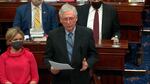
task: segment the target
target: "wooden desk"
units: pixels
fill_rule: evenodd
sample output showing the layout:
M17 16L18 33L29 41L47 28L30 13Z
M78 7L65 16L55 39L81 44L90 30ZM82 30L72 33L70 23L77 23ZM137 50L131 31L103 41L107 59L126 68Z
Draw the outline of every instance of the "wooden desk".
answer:
M99 60L95 65L94 69L96 74L97 74L97 77L101 76L101 80L102 84L119 84L123 84L123 79L124 63L124 58L128 50L128 42L129 41L125 40L120 41L120 45L122 45L118 48L113 48L112 45L112 41L108 40L104 40L103 42L102 40L102 45L97 45L97 51L99 55ZM24 45L24 46L29 48L34 54L38 65L39 69L44 69L46 68L44 62L44 55L45 47L45 43L35 42L26 42ZM42 72L43 77L49 77L49 74L45 73L44 75ZM44 79L40 81L44 81L46 82L48 80ZM108 83L108 79L111 82L109 83ZM47 83L43 83L45 84ZM101 73L102 72L104 73Z
M111 70L109 69L114 70L119 70L123 71L124 69L124 60L126 53L127 55L128 49L128 41L126 40L121 40L120 43L120 47L116 48L112 47L113 42L110 40L103 40L101 45L97 45L97 51L99 55L99 61L95 66L96 69L101 70Z
M32 51L35 56L36 62L37 60L38 68L43 69L47 68L46 67L44 61L45 45L47 44L44 42L25 42L24 45L24 47L31 49L29 50Z
M118 48L113 48L112 45L112 41L108 40L105 40L104 42L103 40L101 45L97 45L97 51L99 55L99 60L95 65L94 70L97 76L97 78L98 80L96 81L101 81L101 84L124 84L123 78L124 66L125 63L124 62L125 57L128 51L128 41L124 40L120 41L120 47Z
M144 8L144 3L120 3L122 4L117 4L115 5L117 9L120 23L121 27L121 39L124 39L129 41L129 43L140 43L141 41L141 31L143 28L143 22L142 15Z

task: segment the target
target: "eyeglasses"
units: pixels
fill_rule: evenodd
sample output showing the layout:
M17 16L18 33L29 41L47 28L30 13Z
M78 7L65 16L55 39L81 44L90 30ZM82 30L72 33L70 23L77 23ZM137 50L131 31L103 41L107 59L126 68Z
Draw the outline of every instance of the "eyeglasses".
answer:
M60 18L64 21L71 21L75 19L75 17L66 17L64 18Z

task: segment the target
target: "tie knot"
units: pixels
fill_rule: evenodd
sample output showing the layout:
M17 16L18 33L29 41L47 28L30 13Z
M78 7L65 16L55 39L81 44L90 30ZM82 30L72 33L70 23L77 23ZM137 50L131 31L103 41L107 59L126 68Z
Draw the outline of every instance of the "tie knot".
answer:
M68 34L68 37L72 37L73 35L72 31L71 33L70 31Z
M98 13L98 9L95 9L95 12Z
M34 7L34 10L39 10L39 7Z
M35 9L39 9L39 7L34 7Z

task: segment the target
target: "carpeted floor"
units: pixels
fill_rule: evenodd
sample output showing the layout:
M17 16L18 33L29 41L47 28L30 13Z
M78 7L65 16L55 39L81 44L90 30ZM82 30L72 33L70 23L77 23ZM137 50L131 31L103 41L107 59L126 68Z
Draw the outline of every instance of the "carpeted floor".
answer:
M142 70L146 70L146 72L135 72L125 73L124 84L150 84L150 31L148 32L143 32L142 34L142 38L141 42L143 50L143 52L142 61L140 65L136 65L135 62L135 55L133 50L133 54L131 51L130 56L131 54L130 58L125 59L127 60L125 66L126 69ZM150 10L146 10L144 16L145 14L144 19L145 19L144 22L144 29L146 30L150 30ZM136 51L136 47L138 46L134 45L130 48Z
M150 84L150 72L149 74L150 68L150 35L148 34L144 34L143 32L142 39L142 45L144 53L143 54L143 59L142 64L141 64L138 66L130 62L126 63L125 66L126 69L142 70L146 70L146 72L138 72L126 73L125 75L125 79L124 80L125 84Z

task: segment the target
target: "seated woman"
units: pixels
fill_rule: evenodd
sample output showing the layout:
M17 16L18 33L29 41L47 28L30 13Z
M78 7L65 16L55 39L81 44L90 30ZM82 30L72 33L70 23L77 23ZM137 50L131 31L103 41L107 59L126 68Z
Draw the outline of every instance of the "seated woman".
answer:
M9 28L5 36L8 47L6 51L0 56L0 83L5 84L38 84L38 80L39 80L37 64L33 54L29 50L29 49L23 47L24 34L23 33L19 28Z

